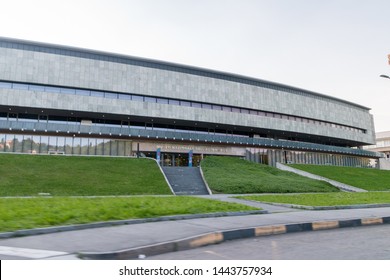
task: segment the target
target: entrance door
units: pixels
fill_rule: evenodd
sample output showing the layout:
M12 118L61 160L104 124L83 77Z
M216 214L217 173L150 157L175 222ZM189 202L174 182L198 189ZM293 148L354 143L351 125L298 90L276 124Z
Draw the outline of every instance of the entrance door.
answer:
M162 152L161 155L161 165L164 166L177 166L188 167L189 165L189 154L187 153L166 153ZM199 166L202 157L198 154L194 154L192 157L192 166L195 167ZM153 154L156 155L156 153Z
M175 166L188 166L188 154L176 154L175 161Z

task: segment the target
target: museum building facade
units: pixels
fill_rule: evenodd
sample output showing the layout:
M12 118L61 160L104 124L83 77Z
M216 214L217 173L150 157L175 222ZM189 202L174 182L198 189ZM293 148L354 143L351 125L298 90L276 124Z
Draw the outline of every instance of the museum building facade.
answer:
M234 74L179 64L79 48L6 38L0 38L0 152L43 154L118 156L143 156L154 157L164 166L186 165L195 166L207 155L226 155L244 157L250 160L273 165L277 162L294 163L327 164L349 166L365 166L384 155L376 152L365 150L361 147L376 143L373 119L369 108L345 100L282 84Z

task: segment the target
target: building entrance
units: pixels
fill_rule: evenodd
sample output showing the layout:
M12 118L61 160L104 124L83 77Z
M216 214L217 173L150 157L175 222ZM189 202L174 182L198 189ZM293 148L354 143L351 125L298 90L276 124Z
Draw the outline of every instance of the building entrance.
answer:
M189 166L189 154L187 153L161 153L161 157L160 164L163 166ZM196 167L199 166L201 159L201 155L197 154L193 154L195 155L192 155L192 166Z

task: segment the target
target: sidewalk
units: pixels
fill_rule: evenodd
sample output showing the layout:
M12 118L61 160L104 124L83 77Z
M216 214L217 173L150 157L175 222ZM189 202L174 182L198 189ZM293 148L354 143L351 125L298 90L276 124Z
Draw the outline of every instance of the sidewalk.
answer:
M129 259L169 252L179 250L189 249L239 238L304 231L311 231L343 227L390 223L390 207L315 211L316 210L296 210L284 207L262 204L263 208L270 212L266 214L254 214L250 215L206 218L153 222L61 232L23 237L0 239L0 258L11 258L44 259L77 259L78 257L86 259Z

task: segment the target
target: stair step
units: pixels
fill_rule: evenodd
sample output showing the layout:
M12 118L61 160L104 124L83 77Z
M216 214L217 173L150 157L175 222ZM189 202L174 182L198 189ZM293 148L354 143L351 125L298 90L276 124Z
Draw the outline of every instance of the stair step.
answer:
M209 194L206 186L200 173L199 168L195 167L162 167L163 171L167 178L170 183L173 190L176 195L196 195Z

